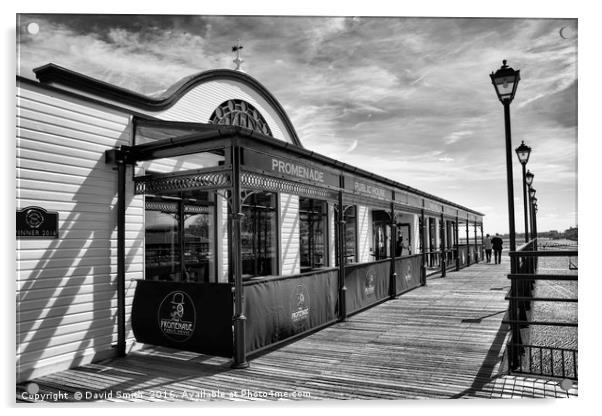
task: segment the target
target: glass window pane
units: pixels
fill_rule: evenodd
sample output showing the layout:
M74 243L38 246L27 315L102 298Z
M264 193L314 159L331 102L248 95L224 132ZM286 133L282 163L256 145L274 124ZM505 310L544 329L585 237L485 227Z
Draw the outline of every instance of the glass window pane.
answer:
M300 239L301 271L307 271L316 268L327 267L327 205L325 201L316 200L307 198L300 198L300 208L299 212L300 230Z
M171 202L151 201L147 201L145 215L145 278L152 280L162 280L173 281L180 280L180 267L178 243L178 226L177 203Z
M356 233L356 206L349 206L345 207L344 216L344 237L345 251L344 249L345 264L356 262L356 246L357 242ZM339 227L339 222L335 220L335 248L336 252L335 261L335 265L339 266L339 241L338 237Z
M210 193L197 191L177 192L178 197L147 196L145 202L145 278L152 280L203 282L215 282L215 217L214 196ZM183 259L184 267L180 267ZM183 218L179 217L183 211Z
M214 206L201 207L187 204L185 208L184 235L184 256L186 280L196 282L215 282L215 237Z
M241 223L241 240L242 270L243 278L272 275L278 274L277 266L276 207L276 194L269 192L256 192L248 191L243 193L244 200L242 206L243 217Z

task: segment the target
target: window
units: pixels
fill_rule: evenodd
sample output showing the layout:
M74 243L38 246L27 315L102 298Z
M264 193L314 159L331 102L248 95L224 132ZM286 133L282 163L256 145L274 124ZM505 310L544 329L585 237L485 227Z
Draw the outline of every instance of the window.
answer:
M201 206L186 204L184 206L184 224L183 228L184 238L184 253L185 275L187 281L202 282L211 282L215 281L215 221L214 210L212 206Z
M345 249L344 253L345 259L345 264L353 263L357 261L356 252L357 240L357 236L356 232L357 228L356 210L356 206L346 206L344 213L344 217L345 225L344 223ZM339 245L338 236L338 229L339 225L337 220L335 227L336 236L335 241L336 252L335 261L337 267L339 264L338 243Z
M242 100L234 99L225 102L215 109L209 120L210 124L233 125L244 127L272 137L271 130L263 117L255 107L248 103Z
M277 233L276 218L277 214L275 193L267 192L245 191L243 195L244 199L242 206L243 217L241 223L242 274L244 278L272 275L278 274L277 261Z
M165 201L161 199L151 199L147 197L145 215L145 279L152 280L160 280L177 281L181 280L179 245L179 228L178 203L171 201Z
M145 203L145 279L153 280L200 282L214 282L216 277L215 246L215 210L213 204L213 195L206 192L193 191L184 193L178 193L179 197L147 196Z
M379 260L391 257L391 228L389 215L386 211L380 210L373 210L372 213L373 248L374 260Z
M327 205L325 201L316 200L307 198L300 198L299 220L300 228L300 247L301 261L300 263L302 272L327 266Z

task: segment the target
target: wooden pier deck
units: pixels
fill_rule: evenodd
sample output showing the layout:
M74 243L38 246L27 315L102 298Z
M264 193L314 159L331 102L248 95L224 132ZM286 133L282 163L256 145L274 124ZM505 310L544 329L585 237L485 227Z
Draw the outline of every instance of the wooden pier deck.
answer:
M510 284L506 277L508 264L497 265L480 263L457 272L448 272L447 278L431 277L425 286L383 303L306 337L252 359L249 369L232 370L227 359L159 348L147 349L130 354L126 357L83 366L32 380L41 393L65 392L71 402L76 392L81 392L83 401L174 402L208 400L272 400L453 398L566 397L577 397L577 382L566 392L557 381L506 375L502 373L504 344L507 329L501 322L506 312L507 302L503 299ZM33 389L29 382L17 386L17 400L22 401L24 392Z

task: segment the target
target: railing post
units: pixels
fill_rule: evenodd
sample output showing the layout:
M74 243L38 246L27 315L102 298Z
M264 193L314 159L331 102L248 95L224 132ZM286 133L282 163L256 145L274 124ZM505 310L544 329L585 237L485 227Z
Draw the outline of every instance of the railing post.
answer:
M441 244L439 245L441 250L441 277L445 277L446 275L445 271L447 262L445 250L445 221L443 218L443 212L441 212L441 224L439 224L439 227L441 239Z
M509 315L511 331L511 336L509 356L509 366L510 370L515 370L518 368L519 358L519 352L520 332L517 321L518 321L517 305L516 304L517 300L514 298L517 296L516 283L516 279L511 278L510 296L509 305ZM511 255L511 264L513 261Z

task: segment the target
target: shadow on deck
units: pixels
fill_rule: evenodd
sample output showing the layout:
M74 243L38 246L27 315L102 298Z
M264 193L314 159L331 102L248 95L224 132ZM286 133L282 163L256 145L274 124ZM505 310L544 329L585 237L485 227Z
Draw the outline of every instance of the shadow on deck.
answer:
M73 395L82 394L81 401L132 401L136 402L221 400L393 399L416 398L450 398L571 397L577 395L577 383L567 392L555 381L505 375L503 361L507 327L501 323L508 307L504 298L509 283L507 279L508 262L499 265L480 263L456 272L449 272L445 278L429 278L427 286L419 288L353 316L318 332L252 359L249 369L232 370L228 359L160 348L150 348L135 352L124 358L107 360L49 375L17 386L17 401L26 401L32 397L28 394L39 388L38 394L63 392L67 394L66 401L76 401Z

